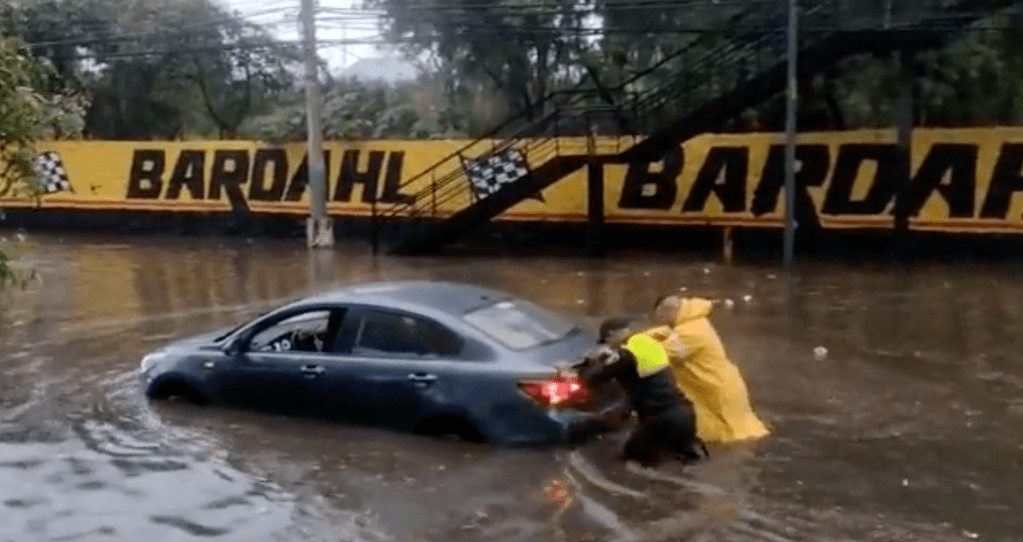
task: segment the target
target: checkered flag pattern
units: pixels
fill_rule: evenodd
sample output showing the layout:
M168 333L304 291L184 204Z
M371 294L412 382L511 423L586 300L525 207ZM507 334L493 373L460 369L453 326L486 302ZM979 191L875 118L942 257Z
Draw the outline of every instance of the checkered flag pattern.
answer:
M73 189L59 154L55 152L43 152L36 158L35 165L35 171L38 177L40 187L46 194L65 191L73 193Z
M525 157L520 151L512 149L498 154L475 160L466 160L464 166L467 174L478 197L486 197L498 191L506 185L521 179L530 173Z

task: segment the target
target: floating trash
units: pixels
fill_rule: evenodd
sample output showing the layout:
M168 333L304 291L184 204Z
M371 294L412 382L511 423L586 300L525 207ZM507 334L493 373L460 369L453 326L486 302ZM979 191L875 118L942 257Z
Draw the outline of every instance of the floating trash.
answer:
M814 349L814 356L817 361L822 361L826 359L828 355L828 351L824 346L819 346Z
M734 301L730 299L726 299L724 302L725 307L730 309L734 307Z
M744 301L748 303L752 301L753 298L752 295L746 294L743 298Z

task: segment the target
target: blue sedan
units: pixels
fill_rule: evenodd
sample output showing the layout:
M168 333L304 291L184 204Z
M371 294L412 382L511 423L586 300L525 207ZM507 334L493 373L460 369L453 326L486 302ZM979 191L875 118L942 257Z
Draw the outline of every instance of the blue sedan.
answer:
M146 395L152 399L183 398L199 404L217 404L328 418L427 434L447 435L504 445L562 443L580 427L591 426L592 410L618 400L616 391L587 389L567 368L596 343L592 337L554 313L504 292L463 284L412 281L367 284L344 288L298 300L233 329L182 340L145 356L140 367Z

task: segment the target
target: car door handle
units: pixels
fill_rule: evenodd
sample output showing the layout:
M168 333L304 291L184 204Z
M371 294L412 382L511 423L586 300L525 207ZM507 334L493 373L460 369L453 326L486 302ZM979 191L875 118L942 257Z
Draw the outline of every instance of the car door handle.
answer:
M320 366L310 365L301 367L301 372L308 376L318 376L323 374L326 372L324 368Z
M421 373L413 373L408 375L408 380L417 383L431 383L437 380L436 375Z

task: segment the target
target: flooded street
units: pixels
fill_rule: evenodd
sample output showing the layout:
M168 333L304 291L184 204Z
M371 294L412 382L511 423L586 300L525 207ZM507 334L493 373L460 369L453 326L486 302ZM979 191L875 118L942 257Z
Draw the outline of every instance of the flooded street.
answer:
M1023 503L1023 287L1020 264L930 264L905 270L874 263L859 266L807 264L791 279L770 267L709 264L687 256L616 253L603 261L552 257L374 259L362 243L312 258L300 241L207 241L192 239L30 237L4 244L43 279L7 297L0 308L0 542L62 540L223 541L629 541L658 540L764 542L1019 541ZM735 302L718 308L713 319L748 383L757 410L775 433L755 449L716 453L710 462L691 469L668 464L653 473L628 469L614 459L624 435L611 435L577 449L508 450L327 423L179 404L148 404L135 380L142 355L168 341L240 322L297 296L355 282L409 278L464 281L502 288L593 325L604 315L647 312L659 294L680 289ZM813 354L820 345L829 351L822 361Z

